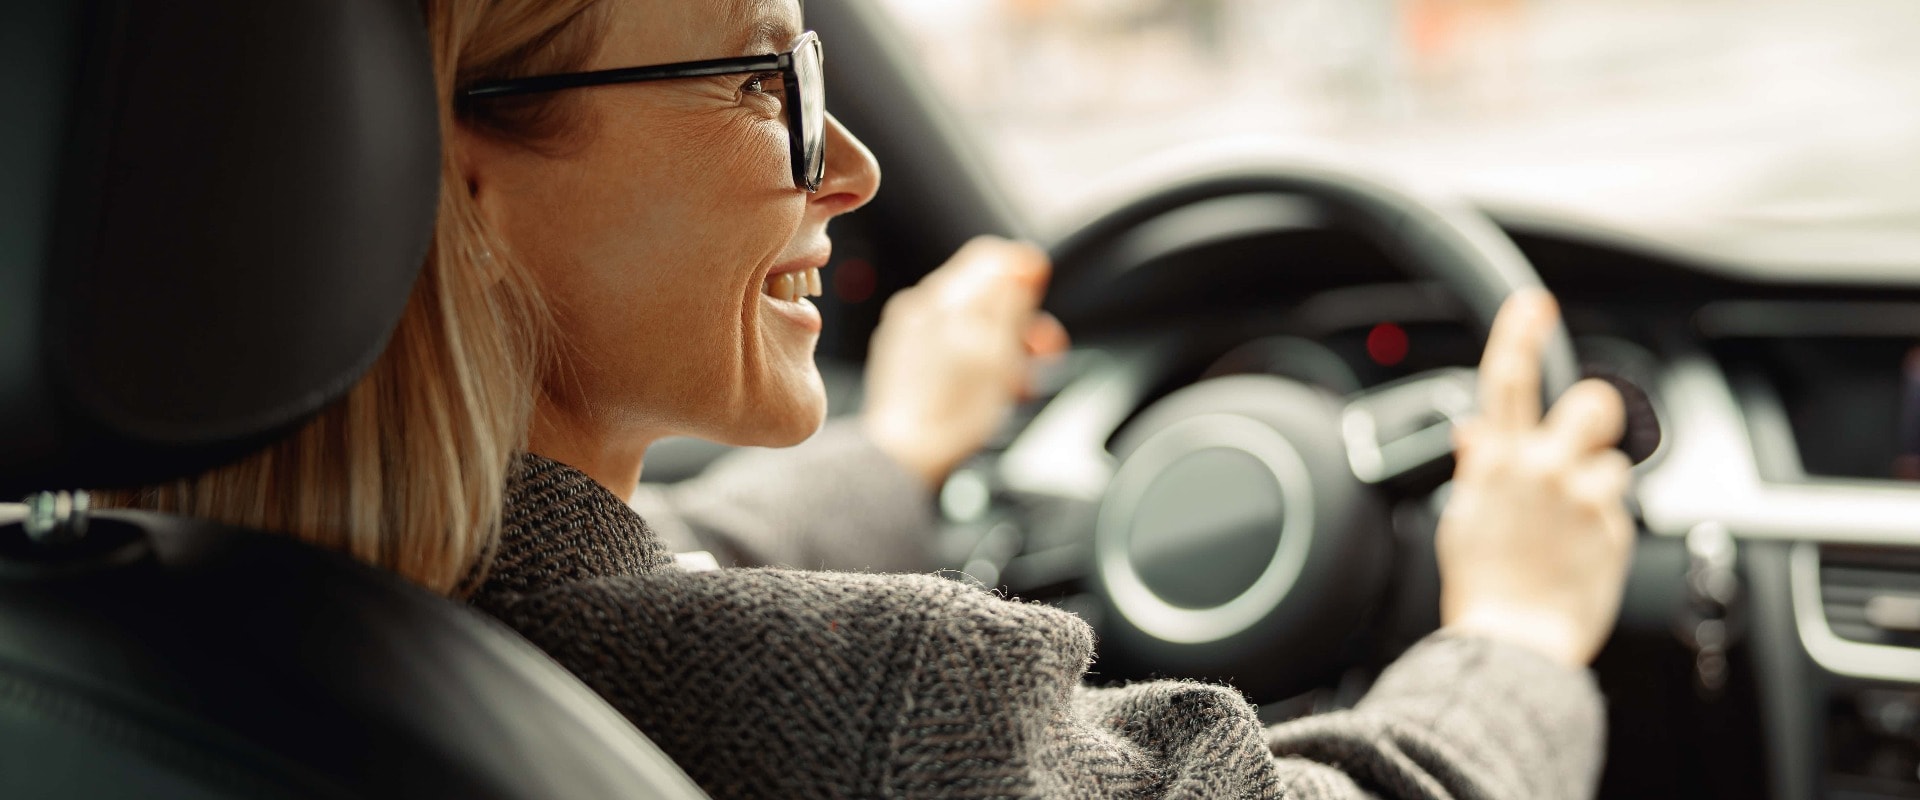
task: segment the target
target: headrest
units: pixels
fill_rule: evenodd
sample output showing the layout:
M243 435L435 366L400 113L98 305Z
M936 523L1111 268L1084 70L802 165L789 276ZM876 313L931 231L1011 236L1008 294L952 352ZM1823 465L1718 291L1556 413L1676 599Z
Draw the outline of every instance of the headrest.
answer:
M397 322L429 245L437 201L439 138L429 47L417 0L6 0L0 15L0 232L0 500L35 490L130 485L190 474L246 452L283 433L344 393L376 359Z

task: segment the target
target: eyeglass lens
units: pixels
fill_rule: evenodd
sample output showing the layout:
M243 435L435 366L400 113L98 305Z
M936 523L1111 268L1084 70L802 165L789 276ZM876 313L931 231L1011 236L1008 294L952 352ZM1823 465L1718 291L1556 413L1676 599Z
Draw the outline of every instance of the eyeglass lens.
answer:
M801 156L799 175L807 188L817 188L824 177L825 163L825 101L822 46L817 38L810 37L794 52L793 67L800 92L800 112L798 122L800 126L800 149L797 155Z

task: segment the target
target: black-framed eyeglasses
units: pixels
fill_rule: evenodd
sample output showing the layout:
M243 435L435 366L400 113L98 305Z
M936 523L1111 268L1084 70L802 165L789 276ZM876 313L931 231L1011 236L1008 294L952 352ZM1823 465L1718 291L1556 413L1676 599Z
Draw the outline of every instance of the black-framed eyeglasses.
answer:
M787 53L539 76L486 82L468 87L461 94L467 101L595 86L764 72L780 74L783 84L793 175L796 186L809 192L817 191L823 179L825 167L825 105L822 45L816 33L808 30Z

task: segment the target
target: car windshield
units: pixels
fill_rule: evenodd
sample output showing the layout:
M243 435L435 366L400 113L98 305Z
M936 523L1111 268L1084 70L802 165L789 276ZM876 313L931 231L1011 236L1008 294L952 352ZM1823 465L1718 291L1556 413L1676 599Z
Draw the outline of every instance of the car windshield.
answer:
M1331 154L1465 193L1490 207L1573 219L1652 236L1726 258L1813 270L1825 265L1920 266L1920 4L1909 0L887 0L940 88L983 144L980 148L1019 204L1044 226L1065 224L1087 211L1101 187L1142 159L1256 137L1276 153Z

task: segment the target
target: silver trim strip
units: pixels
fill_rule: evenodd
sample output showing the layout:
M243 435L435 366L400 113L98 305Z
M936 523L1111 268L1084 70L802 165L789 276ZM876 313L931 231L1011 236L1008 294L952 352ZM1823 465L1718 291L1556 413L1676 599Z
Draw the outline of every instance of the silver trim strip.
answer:
M1889 482L1829 481L1786 484L1763 480L1747 428L1747 418L1719 367L1702 354L1677 357L1662 376L1660 394L1669 417L1666 429L1671 451L1640 478L1636 493L1647 529L1657 535L1681 537L1701 523L1721 523L1741 538L1844 543L1920 546L1920 489Z
M1459 421L1471 416L1474 410L1474 370L1451 369L1419 376L1383 387L1358 393L1350 398L1341 418L1341 432L1345 442L1350 470L1364 483L1377 484L1451 455L1454 449L1453 431ZM1442 421L1389 440L1381 439L1376 409L1396 407L1404 418L1407 406L1440 415Z
M1920 649L1854 642L1835 635L1826 619L1819 578L1819 549L1816 543L1806 542L1795 546L1790 559L1790 584L1796 623L1803 646L1816 663L1835 674L1856 678L1911 683L1920 682Z

